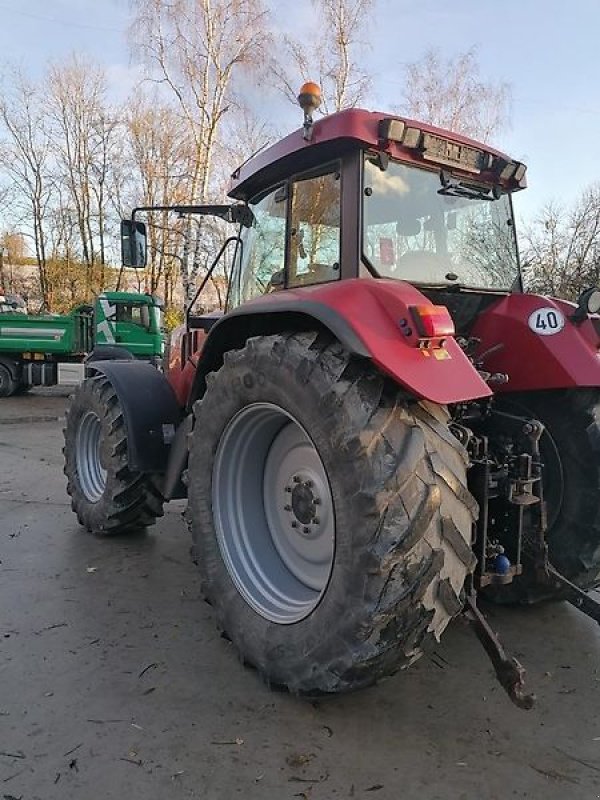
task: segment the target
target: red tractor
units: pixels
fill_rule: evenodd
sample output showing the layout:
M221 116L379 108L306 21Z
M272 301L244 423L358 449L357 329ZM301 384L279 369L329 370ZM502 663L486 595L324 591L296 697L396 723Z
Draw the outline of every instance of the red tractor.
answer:
M317 89L311 84L298 97L306 115L303 127L243 164L233 175L229 206L173 206L177 213L215 215L231 222L234 231L215 258L213 268L228 246L234 253L225 315L195 315L190 304L184 329L174 340L166 375L139 361L97 361L71 400L65 432L65 470L74 511L84 528L105 536L152 524L168 500L187 496L193 555L202 573L202 589L220 627L267 681L306 694L343 692L365 687L413 663L461 611L472 621L513 701L528 708L520 664L506 655L475 604L476 592L510 602L563 597L600 621L599 607L585 591L600 583L600 358L600 290L584 292L579 304L523 293L511 194L525 187L525 166L486 146L445 130L382 113L350 110L312 121ZM144 267L147 236L137 208L122 224L124 266Z

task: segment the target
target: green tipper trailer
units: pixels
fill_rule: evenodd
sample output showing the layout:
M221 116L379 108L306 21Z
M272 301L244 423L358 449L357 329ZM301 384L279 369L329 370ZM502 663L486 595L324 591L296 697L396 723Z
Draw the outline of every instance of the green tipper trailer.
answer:
M161 301L152 295L124 292L105 292L98 296L94 304L78 306L66 315L30 315L14 312L0 313L0 397L6 397L33 386L72 385L83 379L86 360L105 358L140 358L160 366L164 346Z

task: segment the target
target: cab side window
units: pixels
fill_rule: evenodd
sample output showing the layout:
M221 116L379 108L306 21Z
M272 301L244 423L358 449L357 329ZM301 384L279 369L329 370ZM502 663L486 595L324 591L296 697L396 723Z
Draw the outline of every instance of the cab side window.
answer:
M256 297L283 287L285 248L286 212L287 205L284 191L279 187L266 195L256 203L251 204L254 220L252 226L243 230L242 239L243 247L238 249L237 262L235 266L228 305L229 308L236 307Z
M296 181L292 185L288 282L290 287L314 284L337 280L340 275L340 173L332 173Z

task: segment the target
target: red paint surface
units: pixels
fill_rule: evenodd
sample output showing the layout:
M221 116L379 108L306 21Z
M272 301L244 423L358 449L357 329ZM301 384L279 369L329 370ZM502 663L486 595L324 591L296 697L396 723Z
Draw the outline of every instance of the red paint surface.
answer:
M183 407L187 404L196 372L196 367L208 335L201 329L193 331L195 345L193 354L182 365L182 344L186 326L181 326L172 333L169 360L169 366L166 377L174 391L179 405Z
M245 195L244 183L254 178L262 171L282 159L323 143L334 141L353 141L357 147L382 149L389 153L392 157L439 171L440 165L430 161L425 161L418 150L405 148L395 142L382 142L379 138L379 124L382 119L402 119L408 127L415 127L426 133L434 134L452 142L473 147L495 156L510 160L508 156L486 145L455 133L413 120L381 112L372 112L356 109L347 110L324 117L315 122L311 141L304 140L302 128L280 140L241 166L234 174L229 192L230 196L240 198ZM498 179L490 173L483 173L480 178L498 184ZM506 187L514 189L519 188L512 182L502 182ZM453 166L451 171L461 173L461 168Z
M486 371L507 373L510 382L498 388L497 392L596 386L600 385L600 339L589 319L577 326L570 322L568 318L576 307L568 302L530 294L513 294L502 299L485 311L478 319L471 334L482 339L479 354L498 346L502 346L484 359L483 367ZM528 325L529 316L538 309L551 307L559 310L566 318L564 328L559 332L549 336L542 336L531 330Z
M425 296L409 283L393 280L361 278L275 293L257 298L256 302L270 302L275 310L280 302L307 300L320 303L336 311L343 316L370 353L373 361L381 370L417 396L442 404L490 396L491 391L478 374L453 337L448 337L443 351L437 354L446 356L438 360L433 353L425 354L418 346L418 336L408 307L431 305ZM400 325L401 320L407 320L405 328L411 330L410 337L404 334ZM246 307L251 308L251 302Z

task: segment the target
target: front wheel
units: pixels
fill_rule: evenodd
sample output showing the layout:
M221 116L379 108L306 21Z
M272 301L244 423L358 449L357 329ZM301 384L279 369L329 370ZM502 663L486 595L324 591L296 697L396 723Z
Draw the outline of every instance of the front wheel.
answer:
M15 380L9 367L4 364L0 363L0 397L9 397L15 394L19 386L19 382Z
M67 491L71 498L71 505L81 525L96 534L105 535L125 532L151 525L162 513L163 499L148 475L129 470L128 461L127 435L121 407L116 393L106 376L96 375L85 380L75 391L67 411L63 453L65 458L64 472L67 477Z
M244 660L255 666L268 682L307 694L343 692L367 686L416 660L428 644L438 640L451 618L461 610L464 581L474 562L471 546L472 524L478 508L466 488L466 453L449 431L445 408L409 399L365 361L354 360L339 344L314 333L300 333L250 339L242 350L226 354L224 366L209 378L206 394L195 406L195 424L191 440L188 487L192 536L205 594L214 607L218 623L236 645Z

